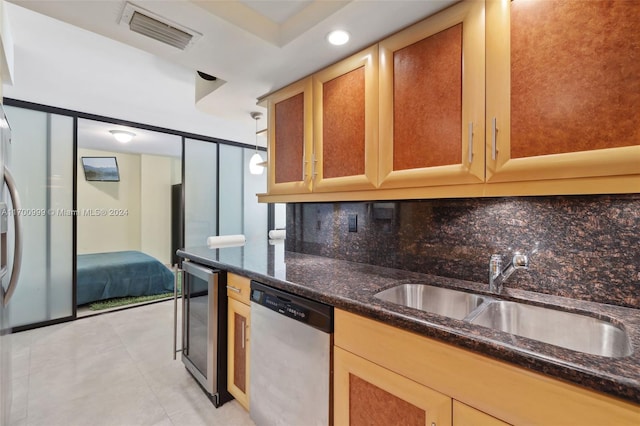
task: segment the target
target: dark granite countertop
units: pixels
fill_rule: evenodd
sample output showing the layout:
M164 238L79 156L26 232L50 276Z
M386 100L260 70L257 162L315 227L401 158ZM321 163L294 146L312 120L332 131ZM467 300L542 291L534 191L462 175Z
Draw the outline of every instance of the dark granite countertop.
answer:
M422 283L445 287L464 289L496 297L488 293L488 285L412 272L285 251L283 242L272 245L262 242L212 250L205 247L193 247L179 250L178 254L195 262L233 272L292 293L329 304L335 307L470 350L569 382L640 404L640 310L546 295L522 290L510 289L508 281L499 299L526 301L531 304L561 307L565 310L586 313L620 324L627 332L635 352L628 357L611 358L581 353L492 329L394 304L374 298L374 294L381 290L406 282Z

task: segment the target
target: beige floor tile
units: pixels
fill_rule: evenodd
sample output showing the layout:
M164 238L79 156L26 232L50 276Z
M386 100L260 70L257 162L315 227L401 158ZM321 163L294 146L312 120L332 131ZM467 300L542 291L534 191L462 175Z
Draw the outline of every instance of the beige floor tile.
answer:
M169 417L166 417L159 422L151 426L174 426Z
M19 424L23 421L26 421L27 415L28 389L29 376L23 376L21 377L14 377L12 380L12 399L10 413L10 418L9 420L11 425Z
M248 413L238 402L234 400L217 409L211 423L212 425L227 426L225 425L242 426L255 426Z
M17 406L10 426L38 425L49 426L141 426L253 425L248 414L235 400L216 409L184 367L178 353L178 360L172 360L173 330L173 301L160 303L91 317L17 334L18 338L12 354L18 380L14 386L14 400Z
M27 426L27 419L26 417L19 420L14 421L10 421L9 426Z
M29 404L27 425L58 426L137 426L154 425L166 419L166 415L152 391L142 380L134 379L115 387L105 389L101 392L96 392L90 395L56 404Z
M107 352L111 350L125 350L123 343L111 326L101 321L90 323L86 320L78 320L39 338L34 340L31 347L30 366L30 374L53 368L62 363L81 360L87 357ZM83 325L75 325L83 322Z
M254 424L251 420L248 413L235 401L231 401L217 409L212 406L206 409L197 409L199 410L188 409L175 413L169 417L175 426L253 426Z
M10 342L13 352L19 352L22 350L30 348L32 343L33 336L36 335L35 330L31 330L33 331L28 331L11 334L11 342Z
M81 359L60 361L55 368L40 370L30 376L29 387L29 395L30 401L42 401L46 404L50 404L79 398L95 393L99 393L105 389L114 388L132 380L144 380L142 375L126 352L120 349L114 349L103 353L89 355ZM52 385L56 392L52 392Z
M162 405L166 413L170 416L186 409L198 411L204 410L208 410L214 406L193 378L184 367L181 361L176 361L172 364L160 369L144 372L144 376L146 381L155 394Z
M30 347L23 347L17 350L12 348L11 353L12 353L11 364L12 377L15 379L30 375L29 374L30 372L29 368L30 366Z

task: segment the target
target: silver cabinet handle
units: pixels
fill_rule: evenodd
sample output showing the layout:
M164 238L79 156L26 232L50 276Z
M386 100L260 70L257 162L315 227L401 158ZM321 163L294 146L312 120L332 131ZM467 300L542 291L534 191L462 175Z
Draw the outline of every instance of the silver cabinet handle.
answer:
M493 117L492 122L492 160L496 160L497 154L497 121L496 117Z
M242 343L241 347L244 351L245 347L245 330L246 326L244 318L242 321L241 336Z
M471 164L473 159L473 122L469 122L468 127L468 160L469 164Z
M225 287L229 290L233 291L237 293L241 293L241 289L238 288L230 285L228 285Z
M12 271L8 286L3 298L2 302L4 306L7 306L16 288L21 270L22 256L23 226L21 216L20 214L13 214L15 231L15 245ZM9 169L5 165L4 170L4 180L8 188L10 197L12 201L14 211L19 212L22 210L20 198L15 181Z

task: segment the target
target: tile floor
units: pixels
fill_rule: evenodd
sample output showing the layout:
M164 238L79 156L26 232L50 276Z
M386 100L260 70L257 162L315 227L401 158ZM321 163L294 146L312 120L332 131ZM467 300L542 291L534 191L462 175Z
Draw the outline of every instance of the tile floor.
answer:
M12 335L13 370L13 401L11 415L11 426L35 425L52 426L138 426L254 425L249 416L235 400L217 409L209 401L179 360L172 360L173 302L168 301L81 319L73 322L51 326Z

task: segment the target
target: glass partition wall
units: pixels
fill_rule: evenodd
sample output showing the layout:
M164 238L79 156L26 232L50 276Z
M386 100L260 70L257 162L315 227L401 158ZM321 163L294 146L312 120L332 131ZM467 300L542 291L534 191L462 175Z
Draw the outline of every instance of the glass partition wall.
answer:
M23 252L21 273L12 300L9 317L10 325L14 329L73 316L73 273L74 245L73 222L74 156L74 118L67 116L9 106L4 107L12 132L12 140L6 158L7 167L12 171L22 205L20 210L13 213L21 215L23 226Z
M224 144L211 143L193 139L185 139L184 151L185 247L205 246L208 236L244 234L248 241L267 241L268 231L268 205L258 203L256 193L266 192L266 173L259 175L252 175L249 171L249 160L256 149Z
M194 139L185 139L183 151L184 164L183 169L184 177L183 181L184 205L184 246L201 246L206 245L207 236L217 235L217 160L218 156L216 144Z
M139 223L135 233L125 232L128 238L139 235L140 249L169 267L176 247L205 246L207 237L217 235L244 234L248 241L267 241L269 228L284 223L268 204L258 204L256 194L266 191L266 174L252 175L249 171L249 160L256 148L210 138L189 138L183 133L15 100L5 99L5 111L12 130L12 142L6 157L7 165L13 173L22 201L24 232L22 270L9 315L11 328L17 331L74 319L78 314L77 301L77 255L99 251L111 252L123 249L109 246L122 232L104 232L105 225L84 223L93 217L81 217L82 212L104 207L98 200L122 200L131 192L137 207L118 206L117 212L127 212L123 217L108 219ZM107 156L99 148L82 145L79 139L86 136L91 120L112 126L126 126L144 131L165 133L176 138L177 146L182 140L182 168L179 159L169 160L157 155L141 155L139 160L118 151L108 155L116 158L126 179L117 183L86 182L80 160L82 156ZM126 156L132 165L139 163L139 180L126 176ZM158 177L159 164L171 169L171 176L161 182ZM171 228L160 242L159 229ZM11 246L13 237L10 226L8 237ZM96 250L98 240L103 250ZM159 225L159 216L166 219ZM81 188L85 194L80 201ZM173 232L177 227L183 232Z

